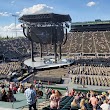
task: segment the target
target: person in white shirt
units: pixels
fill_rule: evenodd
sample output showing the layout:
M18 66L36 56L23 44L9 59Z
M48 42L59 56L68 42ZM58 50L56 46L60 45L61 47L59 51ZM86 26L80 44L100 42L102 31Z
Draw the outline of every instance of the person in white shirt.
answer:
M102 105L100 106L102 109L103 110L110 110L110 105L109 105L107 100L104 100Z

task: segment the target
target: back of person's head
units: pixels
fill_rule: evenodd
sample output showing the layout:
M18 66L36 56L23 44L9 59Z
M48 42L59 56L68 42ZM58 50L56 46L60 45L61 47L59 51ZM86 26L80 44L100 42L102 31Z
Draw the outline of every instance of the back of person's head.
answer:
M52 94L55 94L55 90L52 90Z
M92 94L92 97L96 97L97 95L96 94Z
M74 91L74 88L72 88L72 91Z
M72 99L74 100L71 102L71 108L73 106L77 106L77 102L76 99Z
M3 85L1 85L2 90L5 86Z
M102 92L102 95L105 96L107 95L106 92Z
M90 90L90 94L94 94L94 91L92 90Z
M108 100L104 100L103 103L108 103Z
M110 94L110 90L108 90L109 95Z
M30 84L29 87L31 89L33 89L34 85L33 87L33 84Z
M21 85L20 83L19 88L22 89L23 87L22 83Z
M84 106L85 102L85 99L81 99L80 103L80 107Z
M55 90L55 94L59 97L62 96L61 92L57 90Z

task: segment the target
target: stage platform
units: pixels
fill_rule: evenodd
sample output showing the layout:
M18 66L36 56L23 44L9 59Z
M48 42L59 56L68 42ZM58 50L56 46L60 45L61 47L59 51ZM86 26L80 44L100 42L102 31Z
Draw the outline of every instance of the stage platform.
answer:
M55 63L55 61L54 56L44 56L43 58L37 57L34 58L34 60L36 61L32 62L31 58L24 61L24 64L33 68L40 69L44 69L58 67L66 66L70 65L75 61L72 59L62 57L62 59L57 61L57 63Z

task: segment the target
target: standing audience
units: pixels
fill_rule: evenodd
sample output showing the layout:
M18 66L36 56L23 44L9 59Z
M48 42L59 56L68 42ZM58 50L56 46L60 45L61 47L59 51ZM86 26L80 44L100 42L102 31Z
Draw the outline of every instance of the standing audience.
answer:
M34 110L37 110L36 106L37 96L35 89L32 89L35 87L31 84L29 87L29 88L26 89L25 92L26 97L28 105L29 105L29 110L33 110L32 109L33 106Z
M59 105L62 94L57 90L53 91L52 95L50 97L50 108L53 109L57 109L55 110L59 109Z
M108 104L108 100L104 100L102 105L100 106L102 109L103 110L110 110L110 105Z

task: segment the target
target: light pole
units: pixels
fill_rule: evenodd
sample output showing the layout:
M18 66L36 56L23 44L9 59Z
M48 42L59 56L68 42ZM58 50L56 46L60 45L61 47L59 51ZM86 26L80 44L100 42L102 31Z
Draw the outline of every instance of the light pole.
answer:
M17 34L16 23L16 19L17 15L16 14L12 14L12 15L15 19L15 34L17 38Z

